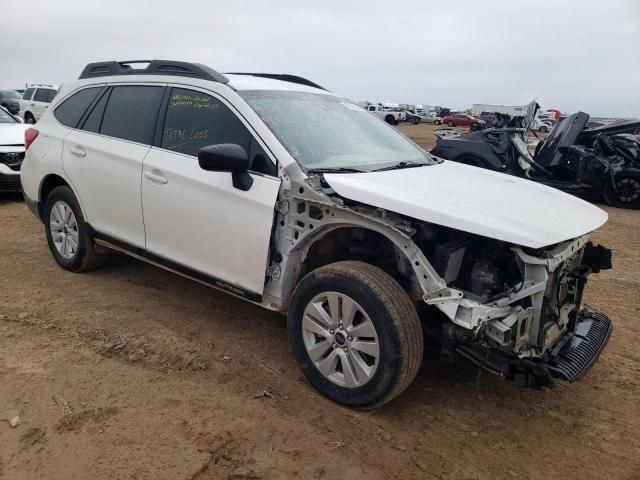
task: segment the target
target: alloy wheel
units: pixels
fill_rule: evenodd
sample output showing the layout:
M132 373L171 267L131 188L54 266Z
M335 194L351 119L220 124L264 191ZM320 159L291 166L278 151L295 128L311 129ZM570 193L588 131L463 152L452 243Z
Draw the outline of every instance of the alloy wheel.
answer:
M70 206L65 201L57 201L53 206L50 213L49 226L52 240L59 254L64 258L68 260L72 259L76 255L79 243L79 233L76 218Z
M631 203L637 201L640 197L640 180L633 178L626 177L622 178L616 182L616 187L618 199L621 203Z
M304 344L310 359L321 374L336 385L348 388L361 387L371 380L377 369L380 357L380 347L376 330L370 318L361 306L347 295L336 292L323 292L312 299L306 306L302 321L302 332Z

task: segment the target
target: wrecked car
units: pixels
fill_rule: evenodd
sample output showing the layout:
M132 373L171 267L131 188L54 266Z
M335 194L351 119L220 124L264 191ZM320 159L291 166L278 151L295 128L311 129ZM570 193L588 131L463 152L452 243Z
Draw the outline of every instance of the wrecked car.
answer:
M554 126L548 137L538 143L532 155L526 143L526 133L533 117L524 121L522 127L492 128L459 136L449 131L435 131L437 139L431 153L437 157L522 177L550 186L591 201L604 200L607 204L621 208L640 208L640 163L637 132L640 127L640 121L624 121L592 129L585 129L590 116L582 111L569 116ZM530 107L534 115L536 107Z
M594 364L611 334L612 324L606 315L581 306L588 275L610 267L611 251L588 240L589 233L607 221L607 213L576 198L535 183L437 159L361 107L299 76L270 74L221 74L203 65L183 62L152 60L139 67L138 62L101 62L87 65L76 82L66 84L36 126L26 131L26 157L21 170L26 204L43 223L49 249L58 266L77 273L99 267L114 249L287 316L288 335L298 364L311 384L330 399L355 408L375 408L395 398L411 384L422 363L425 335L433 339L445 359L465 358L501 377L529 387L551 386L555 379L577 381ZM220 332L221 342L233 341Z

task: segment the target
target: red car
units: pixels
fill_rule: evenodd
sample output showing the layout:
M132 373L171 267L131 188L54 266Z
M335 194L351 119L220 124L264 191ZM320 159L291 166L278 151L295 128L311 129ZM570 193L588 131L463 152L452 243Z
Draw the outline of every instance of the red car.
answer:
M462 126L466 126L470 127L475 124L481 124L485 123L484 121L476 118L470 115L464 114L452 114L443 118L442 123L450 127Z

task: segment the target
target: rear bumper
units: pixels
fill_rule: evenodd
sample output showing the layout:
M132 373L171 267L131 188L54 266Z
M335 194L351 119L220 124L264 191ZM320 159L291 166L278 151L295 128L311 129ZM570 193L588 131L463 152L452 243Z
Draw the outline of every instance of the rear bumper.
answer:
M581 379L596 362L609 341L613 328L612 323L608 317L600 312L589 310L583 310L578 317L572 330L564 334L549 351L545 352L541 359L521 359L510 357L496 349L488 349L479 345L458 345L454 351L486 370L508 380L514 381L517 386L536 388L553 387L553 378L571 382Z
M40 216L39 207L39 205L37 201L30 198L27 194L23 192L23 197L27 206L34 216L40 220L42 220Z

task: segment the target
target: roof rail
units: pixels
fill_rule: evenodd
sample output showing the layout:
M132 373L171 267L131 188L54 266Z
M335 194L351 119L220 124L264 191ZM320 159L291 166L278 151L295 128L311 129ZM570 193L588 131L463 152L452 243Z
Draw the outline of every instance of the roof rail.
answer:
M168 60L130 60L128 61L110 61L91 63L84 68L79 77L81 79L121 75L166 75L183 76L208 80L227 84L229 80L223 75L207 66L202 64ZM146 67L134 68L132 64L147 64Z
M54 88L53 85L40 83L32 83L28 84L27 88L36 87L47 87Z
M232 75L242 75L259 77L272 79L279 80L287 82L299 84L328 91L327 89L309 80L299 76L288 74L255 73L233 72L227 72L227 74Z

